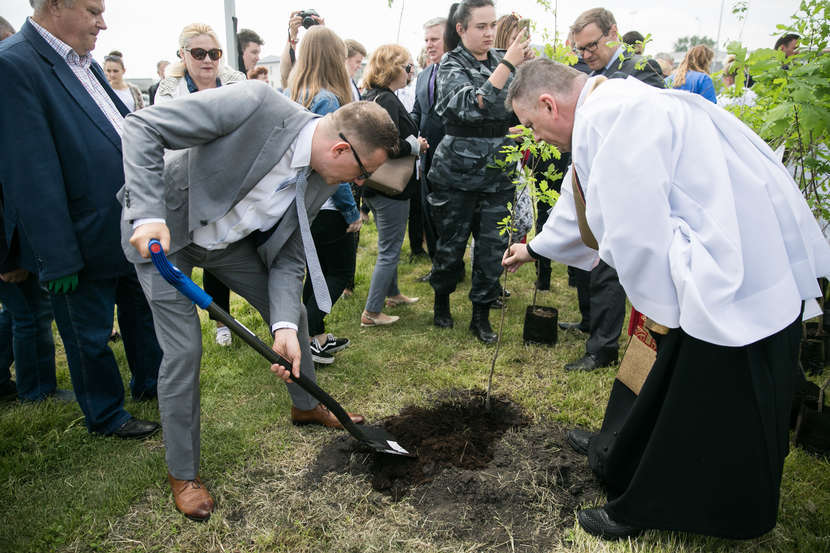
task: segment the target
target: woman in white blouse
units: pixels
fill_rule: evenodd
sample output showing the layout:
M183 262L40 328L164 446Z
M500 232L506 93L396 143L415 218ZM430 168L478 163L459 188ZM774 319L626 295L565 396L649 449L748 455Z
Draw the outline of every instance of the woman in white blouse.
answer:
M144 107L144 103L140 89L136 86L124 81L125 68L121 52L117 51L112 51L105 57L104 70L110 85L131 113Z

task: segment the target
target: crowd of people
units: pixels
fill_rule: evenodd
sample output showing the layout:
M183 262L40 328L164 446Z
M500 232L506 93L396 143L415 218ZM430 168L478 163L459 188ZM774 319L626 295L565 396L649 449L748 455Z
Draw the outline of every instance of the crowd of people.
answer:
M613 13L601 7L585 11L571 24L567 42L579 60L572 68L537 56L531 45L530 22L514 14L498 16L493 0L465 0L424 23L424 49L418 57L399 44L383 44L369 53L359 41L338 37L313 10L290 14L277 88L259 61L263 41L254 30L239 31L237 70L228 64L214 28L190 22L179 33L175 63L161 60L145 107L142 92L125 81L125 55L113 50L99 66L92 56L97 34L106 29L103 0L30 0L34 10L18 33L0 18L0 78L9 85L0 99L2 214L0 245L0 392L5 399L78 401L89 433L141 440L163 429L168 476L177 509L193 520L207 520L215 505L199 476L201 327L194 304L170 287L149 261L148 240L158 238L171 261L186 274L203 267L205 288L219 306L229 312L231 289L254 307L272 331L274 350L289 363L270 367L288 385L292 423L343 428L333 414L291 380L301 374L315 381L315 364L330 364L351 341L328 330L325 318L342 295L353 293L359 230L371 216L377 229L377 254L360 321L361 327L392 326L401 316L383 312L420 301L397 278L407 228L412 257L429 257L434 326L454 326L450 297L465 277L465 255L470 241L470 332L484 345L497 341L488 314L510 295L500 284L500 275L529 261L538 264L537 287L549 287L551 260L565 263L578 296L581 321L558 324L587 335L584 355L564 367L587 372L617 363L627 297L657 342L657 359L639 393L615 382L600 432L572 431L568 438L610 490L608 505L579 512L579 524L588 532L611 540L653 528L741 538L759 535L775 525L802 315L813 316L812 299L820 295L815 278L830 274L830 249L788 173L759 138L721 108L710 72L714 53L707 45L692 46L675 69L670 56L644 57L645 38L637 30L620 35ZM511 177L493 164L519 123L563 152L554 163L564 177L551 185L563 195L551 212L542 209L535 239L510 247L499 228L517 191ZM161 424L135 418L126 411L120 373L109 343L116 336L124 342L134 399L158 402ZM52 319L64 343L73 391L56 389ZM798 36L786 34L775 46L788 58L796 53ZM216 320L215 341L225 347L233 342L229 329ZM723 84L731 87L738 69L727 59ZM740 96L726 93L727 102L752 103L748 87Z

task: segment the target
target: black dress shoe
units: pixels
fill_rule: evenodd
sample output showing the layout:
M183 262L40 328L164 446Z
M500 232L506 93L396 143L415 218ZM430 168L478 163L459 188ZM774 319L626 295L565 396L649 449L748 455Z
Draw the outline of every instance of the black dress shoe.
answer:
M139 419L133 417L112 433L113 436L126 439L141 439L149 437L159 431L162 427L157 423Z
M609 356L604 358L594 354L586 354L583 358L565 365L565 371L572 371L576 370L587 371L592 371L601 368L611 366L617 362L617 358L616 354L612 357Z
M604 508L594 508L580 511L577 516L580 526L588 533L594 536L607 540L613 540L636 536L642 533L645 529L613 521L606 512Z
M558 325L560 329L565 330L577 330L584 333L589 333L590 329L587 324L586 326L581 322L578 323L574 322L559 322Z
M573 429L568 431L566 437L567 444L577 453L584 455L588 454L589 443L591 438L595 435L594 433L579 429Z

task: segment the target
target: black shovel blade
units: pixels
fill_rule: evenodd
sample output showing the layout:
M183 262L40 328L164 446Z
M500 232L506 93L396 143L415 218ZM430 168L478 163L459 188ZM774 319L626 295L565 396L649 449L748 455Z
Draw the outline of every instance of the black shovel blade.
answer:
M355 427L356 432L351 433L362 443L374 450L383 453L414 458L418 456L408 451L399 444L394 437L382 427L360 425Z

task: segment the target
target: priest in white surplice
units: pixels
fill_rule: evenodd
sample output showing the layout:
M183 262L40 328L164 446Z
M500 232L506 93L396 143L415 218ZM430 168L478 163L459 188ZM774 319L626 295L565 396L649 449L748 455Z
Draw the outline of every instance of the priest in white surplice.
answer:
M505 255L504 264L511 272L537 255L589 270L600 258L617 270L621 283L634 308L662 327L664 334L657 334L657 359L638 395L615 380L601 431L586 441L590 466L607 487L609 501L603 508L582 510L577 518L585 531L607 538L628 537L648 528L685 531L732 538L749 538L765 533L775 525L784 459L788 451L788 421L798 357L801 318L819 314L815 298L821 294L815 277L830 275L830 249L796 184L765 143L734 116L697 95L675 90L659 90L632 79L587 78L580 71L541 58L520 67L507 99L522 124L533 129L537 137L572 153L573 164L563 182L562 194L542 232L527 245L516 244Z

